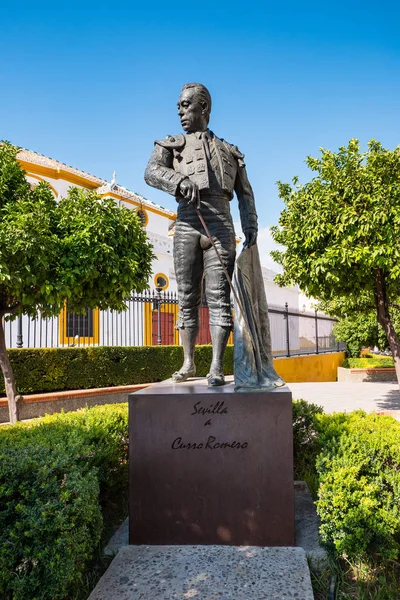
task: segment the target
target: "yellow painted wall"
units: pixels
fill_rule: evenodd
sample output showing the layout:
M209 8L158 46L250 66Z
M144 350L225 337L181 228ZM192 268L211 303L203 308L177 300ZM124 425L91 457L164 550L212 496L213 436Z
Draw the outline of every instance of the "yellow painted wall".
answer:
M345 356L345 352L336 352L336 353L308 355L274 359L274 366L278 374L283 378L286 383L305 382L333 382L337 380L337 367L342 365Z

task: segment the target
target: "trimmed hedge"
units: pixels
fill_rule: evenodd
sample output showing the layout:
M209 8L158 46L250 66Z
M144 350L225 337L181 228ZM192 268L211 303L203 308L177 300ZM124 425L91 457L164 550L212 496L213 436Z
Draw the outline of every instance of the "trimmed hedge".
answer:
M85 389L157 382L169 378L173 372L181 367L183 359L183 350L181 346L149 346L145 347L97 347L46 349L10 349L9 354L19 393L24 394L80 389ZM205 376L208 372L211 361L212 349L210 345L196 346L195 355L198 376ZM233 374L233 346L229 345L225 353L224 362L225 374ZM0 377L0 393L4 393L4 383Z
M67 414L63 413L0 429L0 597L5 600L60 600L65 598L72 587L78 584L85 565L90 560L98 546L103 526L101 507L102 498L112 489L117 492L121 485L127 486L127 404L96 407Z
M372 358L365 357L361 358L349 358L345 359L342 366L346 368L361 368L365 369L372 368L394 368L394 363L393 358L389 357L385 357L379 358L374 357Z

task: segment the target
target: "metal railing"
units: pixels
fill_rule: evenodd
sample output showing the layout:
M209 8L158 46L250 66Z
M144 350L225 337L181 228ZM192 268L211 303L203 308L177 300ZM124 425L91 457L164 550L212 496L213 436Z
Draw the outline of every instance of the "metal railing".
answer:
M345 350L345 343L336 341L333 331L333 327L337 319L321 314L316 311L310 312L293 309L289 309L287 302L284 308L270 305L268 310L270 322L272 347L273 355L285 357L308 354L318 354Z
M12 321L5 321L6 344L10 348L47 348L68 347L168 345L179 344L179 336L175 328L178 311L178 299L176 294L159 290L133 295L126 303L126 310L120 313L113 311L88 311L86 315L75 315L65 310L57 317L45 320L39 315L35 320L24 316ZM336 341L332 330L336 319L314 312L302 312L289 308L286 302L285 307L269 306L272 348L274 356L290 357L296 355L332 352L345 349L345 344ZM209 315L206 303L200 307L200 330L196 343L203 344L211 343L208 323Z

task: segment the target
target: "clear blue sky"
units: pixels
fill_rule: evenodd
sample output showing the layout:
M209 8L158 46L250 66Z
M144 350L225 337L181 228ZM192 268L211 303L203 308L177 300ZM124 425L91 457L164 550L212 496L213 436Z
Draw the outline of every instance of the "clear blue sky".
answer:
M363 145L374 136L390 149L400 144L399 100L400 96L400 10L398 2L341 1L327 3L311 1L263 2L206 1L181 3L164 1L96 2L33 2L1 0L0 7L0 71L2 85L0 95L0 138L39 152L109 180L115 168L119 183L168 208L175 209L174 198L146 186L142 176L155 139L181 131L175 104L183 82L200 81L209 87L214 102L210 126L216 134L235 144L246 154L247 171L255 192L260 224L267 245L267 226L276 223L283 205L277 195L276 180L289 181L296 173L304 182L310 175L303 162L307 154L317 155L320 145L333 150L357 136ZM238 215L234 201L234 218Z

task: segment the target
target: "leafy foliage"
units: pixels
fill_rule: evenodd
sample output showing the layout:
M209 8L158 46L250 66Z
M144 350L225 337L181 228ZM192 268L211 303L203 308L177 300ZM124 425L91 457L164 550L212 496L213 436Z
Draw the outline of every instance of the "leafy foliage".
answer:
M315 465L317 456L321 450L316 420L318 415L323 413L322 407L313 404L301 399L293 401L292 407L293 431L294 478L298 480L305 480L313 496L316 496L318 485L318 480Z
M317 407L302 401L293 402L294 447L295 451L295 472L308 481L311 490L318 493L317 510L321 520L320 534L326 546L337 556L341 556L351 561L361 561L370 565L386 563L391 560L398 560L400 552L400 423L391 417L357 411L350 413L325 414Z
M71 591L79 587L84 568L96 550L102 527L101 505L110 489L122 489L127 486L128 432L128 412L126 404L101 406L47 417L0 428L0 597L5 600L60 600L71 596ZM315 430L314 419L322 410L303 401L293 403L296 456L305 464L305 457L314 455Z
M374 298L375 288L374 269L381 266L388 274L388 286L397 295L400 278L400 249L397 242L400 234L400 146L392 151L384 149L380 143L374 140L370 141L368 152L360 153L358 140L351 140L347 148L341 147L337 153L323 149L321 158L307 157L306 162L309 168L318 175L305 185L299 185L296 177L293 181L294 187L279 182L279 194L286 206L281 215L278 227L273 227L273 237L276 242L285 246L286 250L273 252L274 259L284 267L284 273L276 279L282 284L289 285L297 283L310 296L327 301L337 297L353 296L359 291L370 298L371 305L375 306Z
M123 489L127 484L128 417L126 404L104 406L51 416L0 429L0 596L6 600L64 599L79 585L83 570L96 549L102 528L101 504L110 489ZM367 415L363 412L326 414L319 407L300 400L293 403L293 423L296 476L315 475L315 461L317 466L318 510L322 521L321 532L325 542L335 553L353 561L362 560L371 565L397 559L400 553L400 424L390 417Z
M73 413L55 415L10 427L3 427L0 432L0 596L6 600L49 600L64 599L69 589L78 583L85 565L91 558L99 542L102 529L101 500L110 488L127 484L127 405L110 405L83 410Z
M10 360L18 382L20 392L24 394L68 390L85 389L156 382L169 378L173 372L180 368L183 358L182 346L151 346L147 347L99 347L40 349L9 349ZM197 372L201 377L207 374L211 360L212 350L210 345L196 346L195 355ZM228 374L233 374L233 346L229 344L224 356L224 371ZM4 387L0 386L0 392L4 391Z
M57 205L49 187L42 183L31 189L16 159L17 148L4 143L0 148L0 311L5 312L9 309L17 308L22 312L36 313L36 307L47 305L53 309L57 307L57 297L51 284L56 280L55 265L60 257L60 250L57 242L56 223Z
M369 346L384 349L388 344L386 336L382 328L377 321L376 312L371 311L367 314L359 313L355 313L341 319L335 323L333 331L336 339L346 343L347 352L350 357L359 357L363 347Z
M78 311L85 307L105 309L110 308L122 311L125 307L124 301L133 290L141 291L148 287L148 279L151 273L151 262L153 254L140 220L134 211L120 207L110 198L99 198L95 192L70 187L66 198L61 199L58 208L58 228L61 255L57 271L70 311Z
M348 355L352 357L358 357L363 347L372 347L376 346L381 349L388 348L388 339L382 327L377 320L376 307L373 299L370 294L365 294L363 290L359 290L359 293L353 296L343 297L339 296L328 301L318 302L318 309L339 319L335 325L333 331L337 340L346 342ZM389 306L391 319L396 332L400 332L400 316L399 307L400 303L397 297L394 302L392 301Z
M284 200L285 208L281 214L278 227L272 227L274 241L284 246L285 250L271 253L275 260L283 266L284 272L275 279L281 285L298 284L307 295L318 299L327 305L329 314L345 316L375 309L378 321L383 327L393 354L398 378L400 377L400 346L393 322L392 307L399 295L400 279L400 248L398 242L400 231L400 146L392 151L384 149L376 140L370 140L367 152L361 153L358 141L353 138L346 147L341 147L336 153L321 148L322 158L307 157L306 164L317 175L307 184L299 184L297 178L293 178L293 186L278 182L280 197ZM350 339L355 353L360 341L360 334L357 339ZM372 334L364 330L361 336Z
M321 439L323 451L316 462L320 480L319 497L317 508L322 521L321 530L322 539L339 554L355 559L373 560L378 554L381 559L397 559L400 553L400 513L399 509L400 491L400 423L389 417L374 415L367 415L361 411L343 415L335 415L321 418L319 428L322 432Z
M110 308L120 310L124 308L123 302L135 288L139 291L145 289L151 272L152 251L138 217L133 210L118 207L113 200L100 198L95 192L71 187L67 196L57 203L48 185L43 182L31 189L16 158L17 148L4 142L0 147L0 311L14 310L12 317L22 313L36 316L38 309L44 316L57 315L67 299L72 311L81 311L88 307Z
M31 188L17 160L17 148L7 143L1 143L0 148L0 319L5 316L11 320L22 313L36 318L38 310L43 317L58 315L62 307L68 302L69 311L80 313L89 308L124 310L126 300L134 289L140 291L148 286L153 254L140 220L133 210L118 207L112 199L103 199L94 192L70 187L66 198L57 203L48 185L43 183ZM10 409L10 421L18 420L18 409L15 381L6 350L3 327L0 320L0 364L3 372Z

